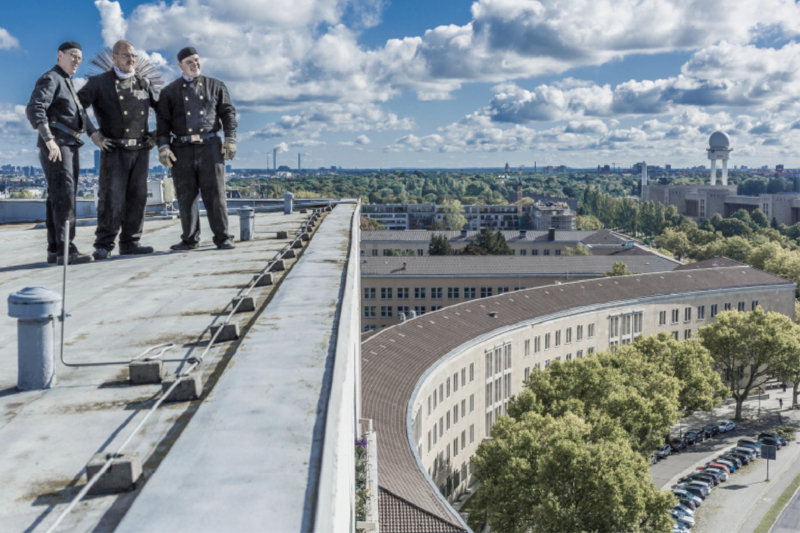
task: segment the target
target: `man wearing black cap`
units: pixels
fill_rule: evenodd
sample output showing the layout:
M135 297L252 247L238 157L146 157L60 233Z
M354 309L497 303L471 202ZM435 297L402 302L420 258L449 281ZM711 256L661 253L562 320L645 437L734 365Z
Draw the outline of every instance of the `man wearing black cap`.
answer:
M26 109L27 119L39 133L38 145L40 161L47 181L46 223L48 244L47 262L62 264L64 246L68 246L70 265L90 262L93 257L79 253L73 242L75 232L76 188L79 171L79 149L84 143L79 139L87 131L95 144L102 143L99 133L87 116L78 98L71 80L82 61L82 52L80 44L69 40L59 46L57 64L38 79ZM64 229L67 219L70 224L69 243L64 243Z
M178 199L183 234L180 243L171 246L173 250L192 250L198 248L200 240L199 193L202 197L213 234L213 241L219 249L233 249L232 235L228 235L228 224L224 175L224 159L232 160L236 152L235 137L236 124L235 112L226 87L221 81L201 75L200 61L195 48L187 47L178 52L178 63L183 75L164 88L160 96L157 108L157 139L161 164L171 168ZM223 129L224 143L216 134Z
M94 258L100 260L108 258L114 247L115 238L120 230L119 249L120 255L152 254L154 248L138 245L143 231L144 214L147 200L147 180L149 164L149 151L155 144L155 135L149 132L148 124L149 110L156 107L157 97L154 87L148 79L136 73L135 68L137 57L135 49L129 42L120 40L112 48L112 70L90 77L88 83L77 93L82 105L87 108L93 106L101 135L105 144L100 158L98 201L98 223L96 231Z

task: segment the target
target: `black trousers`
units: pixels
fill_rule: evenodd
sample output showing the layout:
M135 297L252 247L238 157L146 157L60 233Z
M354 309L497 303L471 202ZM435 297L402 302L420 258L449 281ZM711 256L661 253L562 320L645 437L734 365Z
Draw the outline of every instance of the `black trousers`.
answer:
M127 150L118 146L107 152L101 152L99 175L97 218L98 222L94 247L112 250L118 232L120 232L120 248L124 249L137 245L142 235L144 218L147 199L147 181L150 149Z
M79 147L70 145L60 146L62 160L53 162L48 159L49 151L43 143L39 143L39 157L47 182L46 221L48 252L57 252L60 256L64 250L64 228L66 220L70 221L69 242L69 253L78 251L73 242L75 236L76 208L76 196L77 178L79 174Z
M209 223L213 233L213 242L218 245L234 236L228 234L228 223L224 174L224 160L221 151L221 141L217 138L206 144L173 144L171 148L177 159L171 171L178 201L183 234L181 238L186 243L191 244L200 243L199 199L201 195L206 210Z

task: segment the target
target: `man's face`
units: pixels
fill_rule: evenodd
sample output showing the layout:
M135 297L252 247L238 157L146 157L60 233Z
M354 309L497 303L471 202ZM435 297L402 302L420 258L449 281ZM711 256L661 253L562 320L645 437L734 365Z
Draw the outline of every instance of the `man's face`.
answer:
M83 59L82 56L82 51L78 49L71 49L64 51L58 51L58 59L57 64L70 76L74 75Z
M121 71L127 74L133 73L137 57L135 50L133 46L126 45L121 47L118 53L113 53L112 58L114 65Z
M179 66L183 74L188 77L195 78L199 76L201 71L201 66L199 56L196 54L184 58L180 63L179 61Z

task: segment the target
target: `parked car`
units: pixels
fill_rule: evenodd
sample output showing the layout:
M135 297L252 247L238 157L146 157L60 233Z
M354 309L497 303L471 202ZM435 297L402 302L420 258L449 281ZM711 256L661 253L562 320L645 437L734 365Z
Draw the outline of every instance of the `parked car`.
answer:
M735 451L731 451L726 454L726 456L732 456L737 458L741 460L744 465L749 465L755 457L752 456L748 453L741 452Z
M772 437L761 437L758 442L762 444L774 446L776 446L779 451L783 446L780 440L776 439Z
M697 442L703 442L708 436L703 428L702 428L694 430L694 431L697 435Z
M708 435L713 436L714 436L718 435L720 431L718 425L708 425L704 427L704 429Z
M682 514L672 510L670 513L674 520L678 523L686 526L690 528L694 526L694 519L691 517Z
M710 489L708 485L703 483L695 482L690 483L680 483L674 487L677 488L682 489L699 497L704 500L710 493Z
M725 469L714 467L706 467L705 472L717 475L719 480L723 482L727 481L729 477L729 472Z
M761 451L761 445L760 443L754 444L745 443L741 443L736 447L747 449L749 449L756 453L756 457L760 457Z
M687 442L685 438L675 438L670 440L669 444L673 452L678 452L685 449L687 446Z
M678 512L691 517L694 518L694 510L685 506L683 506L679 503L672 509Z
M705 465L705 468L717 468L722 470L729 474L733 473L735 467L729 461L727 465L718 461L711 461Z
M715 475L708 473L698 472L694 472L683 477L679 479L679 482L704 482L708 483L710 488L712 488L720 482L719 478Z
M692 510L696 510L698 506L698 504L693 500L688 499L688 497L684 498L677 495L679 502L679 505L681 505Z
M725 433L735 430L736 426L732 421L728 420L720 420L717 425L720 433Z
M776 433L762 433L758 435L759 440L763 437L769 437L780 440L783 447L784 446L789 445L787 440L782 438Z
M747 445L748 446L737 446L733 448L732 452L739 452L749 454L752 460L760 456L760 447L755 447Z
M749 463L749 457L743 455L739 455L728 452L722 455L719 459L725 460L729 460L735 462L737 469Z
M684 438L686 439L688 445L694 445L698 440L698 435L695 431L690 431L684 434Z
M741 462L732 458L725 458L724 455L716 458L713 462L716 462L722 464L731 468L731 472L735 472L737 470L742 466Z
M668 444L664 444L663 446L655 451L655 455L658 460L663 459L670 455L672 451L672 447Z
M681 500L685 500L690 501L694 503L696 507L700 507L702 503L703 499L695 494L681 488L674 488L672 491L673 494Z

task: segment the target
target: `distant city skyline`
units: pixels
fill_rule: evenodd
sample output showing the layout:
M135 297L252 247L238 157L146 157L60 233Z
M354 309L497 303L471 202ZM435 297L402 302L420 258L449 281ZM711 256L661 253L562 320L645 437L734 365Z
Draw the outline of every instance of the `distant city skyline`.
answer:
M82 84L94 52L124 37L149 56L168 81L178 76L174 53L187 43L197 47L204 62L203 73L226 81L239 113L239 150L233 167L262 168L284 165L294 169L298 152L305 168L340 166L347 168L441 168L498 167L531 163L587 168L608 164L629 167L640 160L681 168L705 164L708 135L717 128L728 132L732 140L731 165L800 167L800 82L794 74L800 61L800 8L791 0L773 0L737 5L669 0L651 3L632 1L479 0L471 4L463 2L305 0L294 2L200 0L191 4L101 0L69 4L51 1L5 5L0 31L0 67L11 82L0 86L0 164L38 165L35 133L25 119L24 108L36 78L54 64L58 43L71 38L83 44L85 62L78 71L76 85ZM82 167L92 168L94 147L87 140Z

